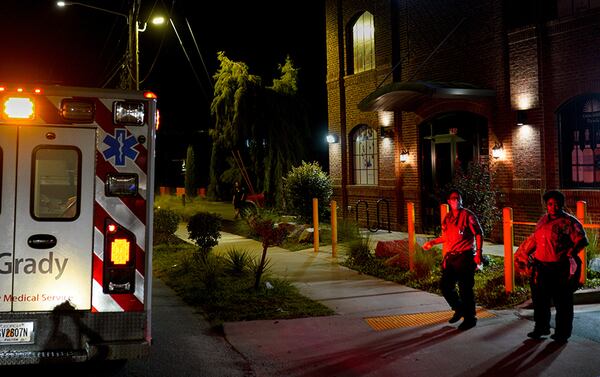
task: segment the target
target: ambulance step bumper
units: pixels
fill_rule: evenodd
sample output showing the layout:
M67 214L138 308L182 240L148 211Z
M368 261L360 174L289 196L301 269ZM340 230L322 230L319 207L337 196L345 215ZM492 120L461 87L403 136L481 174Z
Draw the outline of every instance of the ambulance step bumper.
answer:
M90 343L86 344L87 357L91 360L109 360L132 359L144 358L149 355L150 343L144 340L138 341L121 341Z
M88 360L88 354L84 350L80 351L16 351L0 352L0 365L24 365L46 363L56 363L83 362Z

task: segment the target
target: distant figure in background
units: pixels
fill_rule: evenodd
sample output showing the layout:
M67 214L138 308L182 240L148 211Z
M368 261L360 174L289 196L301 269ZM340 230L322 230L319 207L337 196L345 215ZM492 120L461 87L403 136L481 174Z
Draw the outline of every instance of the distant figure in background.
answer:
M245 187L242 186L238 180L234 184L234 191L233 196L232 203L234 207L235 214L234 219L238 219L240 217L240 213L242 206L246 199L246 191Z
M538 221L534 233L524 242L519 260L522 265L532 256L532 270L530 281L534 313L535 328L526 335L531 338L538 339L550 334L551 302L553 302L556 309L555 330L551 338L558 342L566 342L571 335L573 318L573 294L578 287L581 268L581 261L578 255L589 243L583 226L576 218L563 210L565 201L564 194L556 190L552 190L545 193L543 197L548 212ZM522 270L527 267L521 266Z
M463 321L458 328L462 330L466 330L476 326L477 321L476 314L476 306L474 294L474 278L476 269L482 262L483 231L475 214L462 206L462 196L459 190L454 189L449 192L447 201L451 209L442 221L442 236L424 243L423 250L429 250L435 244L444 243L443 250L442 274L440 285L444 298L455 312L448 323L455 323L464 317ZM458 282L459 293L455 289Z

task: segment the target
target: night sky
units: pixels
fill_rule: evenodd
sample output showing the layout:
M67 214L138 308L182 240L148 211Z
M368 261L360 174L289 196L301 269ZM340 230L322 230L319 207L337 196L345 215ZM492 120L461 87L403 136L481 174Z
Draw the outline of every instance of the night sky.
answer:
M205 131L212 126L209 111L212 91L209 79L218 69L217 52L223 50L230 59L246 62L252 74L259 75L268 86L277 74L277 65L283 63L288 53L300 71L299 86L300 94L308 100L311 110L313 145L312 159L318 161L327 169L327 148L323 141L327 131L326 118L324 1L288 2L269 0L250 1L142 0L140 20L145 21L155 14L170 15L188 53L196 74L192 69L171 26L166 24L159 28L149 24L145 32L140 33L140 88L152 90L158 95L161 114L161 126L157 138L157 164L160 185L171 183L163 170L169 170L169 161L185 157L186 144L192 141L200 146L202 158L208 158L209 141ZM33 83L116 87L120 73L109 80L124 55L127 41L126 18L75 5L63 8L56 7L54 0L1 0L0 8L3 20L0 24L0 83ZM83 0L79 2L127 14L128 0ZM187 26L186 18L190 25L202 56L201 60Z

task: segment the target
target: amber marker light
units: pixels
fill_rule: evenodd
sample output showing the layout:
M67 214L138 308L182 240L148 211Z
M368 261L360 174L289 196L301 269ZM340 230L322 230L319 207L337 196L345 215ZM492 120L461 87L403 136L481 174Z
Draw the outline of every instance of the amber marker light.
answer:
M7 118L16 119L34 119L34 105L33 101L29 98L25 97L10 97L5 100L3 108L3 112Z
M129 260L129 254L130 244L127 239L114 239L111 245L111 262L116 265L122 265L126 264Z

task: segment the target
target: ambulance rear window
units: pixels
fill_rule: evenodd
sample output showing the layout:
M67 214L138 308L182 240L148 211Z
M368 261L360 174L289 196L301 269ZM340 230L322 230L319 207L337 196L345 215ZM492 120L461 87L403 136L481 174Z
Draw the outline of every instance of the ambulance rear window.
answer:
M79 215L80 209L81 159L82 153L78 148L71 146L40 146L33 150L32 167L32 194L31 213L33 218L39 221L74 221Z

